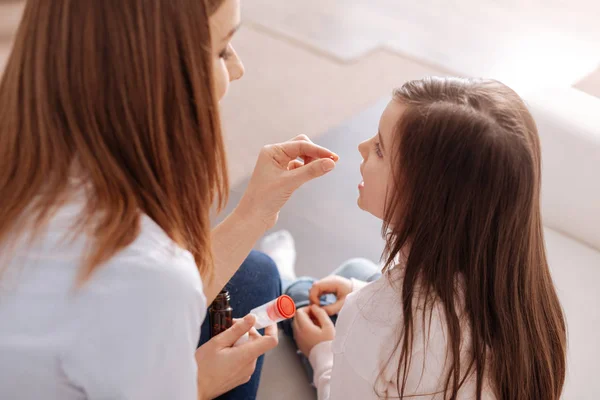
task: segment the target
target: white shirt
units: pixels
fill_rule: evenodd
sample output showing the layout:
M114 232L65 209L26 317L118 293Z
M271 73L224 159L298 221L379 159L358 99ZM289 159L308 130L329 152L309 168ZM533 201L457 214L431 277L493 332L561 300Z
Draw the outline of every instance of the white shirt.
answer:
M62 208L51 221L46 231L31 245L18 245L10 259L1 265L0 288L0 399L44 400L96 399L158 400L170 399L197 400L197 367L194 356L206 307L201 280L192 255L179 247L147 216L143 216L140 234L134 242L96 270L90 279L81 289L75 290L74 279L81 266L81 257L85 250L85 241L81 236L70 242L61 239L70 229L82 206L72 203Z
M348 295L336 323L336 336L334 341L320 343L312 349L309 358L314 370L314 378L319 400L379 400L374 388L383 396L387 393L390 398L398 398L396 374L399 362L399 351L394 352L394 346L399 341L402 316L400 292L401 275L397 268L391 271L396 279L393 287L386 275L369 284L353 280L355 291ZM444 314L442 308L435 306L433 310L430 327L423 329L421 311L413 311L414 331L412 358L405 389L405 397L417 394L422 396L414 397L423 400L444 399L443 391L449 366L446 362L447 340ZM476 381L474 373L467 380L459 392L459 400L476 399ZM468 354L470 347L469 331L463 328L463 342L460 365L468 365ZM484 379L483 399L490 400L495 397ZM384 367L392 354L391 363Z

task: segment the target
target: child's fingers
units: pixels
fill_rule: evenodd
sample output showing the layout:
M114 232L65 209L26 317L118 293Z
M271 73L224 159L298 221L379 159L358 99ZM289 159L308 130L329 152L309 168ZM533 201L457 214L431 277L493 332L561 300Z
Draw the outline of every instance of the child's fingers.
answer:
M308 314L309 307L301 308L296 311L295 320L296 326L301 330L305 330L310 329L314 327L314 324Z
M309 322L309 319L306 313L307 307L302 307L304 308L297 309L296 312L294 319L294 324L299 328L303 327L305 325Z
M311 304L319 304L320 302L321 293L319 287L317 283L314 283L309 292L309 300Z
M311 310L313 314L317 320L321 328L329 327L333 327L333 323L330 318L326 311L322 308L317 306L311 306Z
M326 294L337 294L338 288L335 282L334 282L328 277L314 283L309 292L309 299L312 304L320 304L320 297Z
M340 311L343 305L343 300L339 300L334 303L326 306L321 307L326 311L326 312L329 316L333 316L334 315L339 314Z

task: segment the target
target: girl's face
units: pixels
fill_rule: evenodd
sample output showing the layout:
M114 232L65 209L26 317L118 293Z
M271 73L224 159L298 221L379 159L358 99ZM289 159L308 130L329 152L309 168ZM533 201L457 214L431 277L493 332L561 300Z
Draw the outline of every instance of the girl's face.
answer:
M221 100L225 95L228 89L230 82L241 78L244 73L244 68L240 59L231 44L231 39L240 26L240 0L224 0L222 5L209 18L211 38L213 66L213 79L215 83L218 99Z
M391 154L394 138L395 127L400 119L406 107L398 101L390 100L380 119L378 133L370 139L361 143L358 148L363 160L361 164L360 169L363 180L359 185L359 191L358 206L378 218L383 220L387 193L393 183L391 172Z

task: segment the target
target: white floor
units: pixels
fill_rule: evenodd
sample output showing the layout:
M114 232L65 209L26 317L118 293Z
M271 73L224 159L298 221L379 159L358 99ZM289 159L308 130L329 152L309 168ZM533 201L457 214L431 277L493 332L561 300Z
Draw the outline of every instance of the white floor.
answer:
M244 18L314 48L318 51L344 61L354 60L375 49L383 47L442 67L463 75L494 77L516 87L527 87L545 85L572 85L600 66L600 2L593 0L457 0L289 0L283 1L261 0L246 0L242 2Z

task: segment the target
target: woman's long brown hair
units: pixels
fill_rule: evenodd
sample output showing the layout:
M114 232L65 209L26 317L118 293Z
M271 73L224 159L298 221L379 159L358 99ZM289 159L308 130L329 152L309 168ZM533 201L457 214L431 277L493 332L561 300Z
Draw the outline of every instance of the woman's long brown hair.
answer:
M560 397L566 374L566 330L565 321L549 270L546 258L540 206L540 145L536 126L524 103L516 93L498 81L449 78L429 78L407 83L394 92L395 99L407 107L396 128L393 162L394 189L389 198L383 231L387 235L386 270L393 266L403 248L409 248L401 291L403 313L402 334L396 348L400 355L397 376L398 391L403 398L411 357L413 329L422 322L413 321L415 299L424 297L424 304L431 304L433 299L440 304L446 317L449 370L448 376L442 377L445 387L444 398L456 399L458 391L470 374L476 374L477 399L481 398L487 376L497 399L508 400L556 400ZM461 365L460 351L464 324L470 328L472 357L468 365ZM464 322L460 317L456 299L456 283L459 276L464 288Z
M27 231L39 233L57 209L68 199L74 179L81 181L87 193L86 206L77 226L93 240L79 277L81 284L95 269L133 241L139 233L141 212L146 213L177 243L192 253L202 276L208 280L212 275L209 211L212 203L223 204L227 196L226 164L216 95L213 82L209 17L223 0L28 0L0 86L0 245Z

